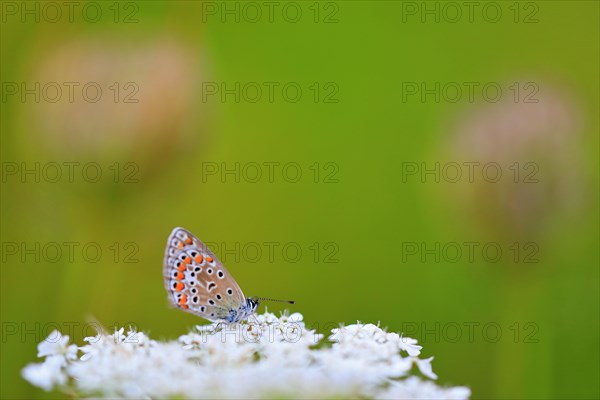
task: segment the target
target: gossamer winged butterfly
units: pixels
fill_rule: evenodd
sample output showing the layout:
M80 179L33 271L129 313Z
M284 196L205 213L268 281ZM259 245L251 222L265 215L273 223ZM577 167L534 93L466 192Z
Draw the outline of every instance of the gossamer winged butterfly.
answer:
M273 299L253 297L246 298L234 278L224 266L202 241L183 228L177 227L171 232L167 243L163 265L163 273L165 286L170 301L176 307L214 322L236 323L246 319L257 311L259 300L282 301ZM294 304L293 300L284 302Z

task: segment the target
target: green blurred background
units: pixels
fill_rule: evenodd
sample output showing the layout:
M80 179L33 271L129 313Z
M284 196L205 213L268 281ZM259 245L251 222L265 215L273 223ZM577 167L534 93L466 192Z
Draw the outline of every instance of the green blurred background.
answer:
M248 295L293 299L309 325L373 322L419 339L443 385L470 385L474 398L599 398L599 366L599 220L598 209L599 9L597 1L480 2L471 18L462 2L276 2L272 17L263 3L173 1L97 2L84 19L81 2L70 21L64 4L61 18L38 2L40 21L20 10L21 2L3 2L1 34L1 153L3 169L1 201L2 264L1 271L1 398L56 398L60 393L45 393L22 380L19 370L36 359L36 344L56 326L81 345L83 336L94 334L86 323L95 319L107 327L134 324L156 338L175 338L203 320L168 307L160 273L165 241L173 226L184 226L206 242L217 242L216 251ZM506 178L494 184L477 179L452 183L441 177L402 174L410 163L499 162ZM104 96L97 104L82 100L80 89L69 103L65 89L59 101L9 94L13 86L71 82L99 82ZM464 94L455 102L451 93L407 95L406 88L422 84L451 88L447 83L496 83L504 89L501 101L487 101L476 88L474 102ZM450 255L406 252L413 244L429 249L456 242L496 243L504 252L498 263L486 260L477 249L472 263L464 253L455 263ZM299 165L303 177L292 183L279 166L271 183L265 166L257 183L250 168L236 181L235 175L206 175L206 168L263 165L270 162ZM255 103L251 84L236 103L234 96L207 95L206 88L223 84L232 89L255 81L265 90ZM86 182L78 168L71 183L64 162L98 163L103 175L97 183ZM537 182L513 182L510 164L535 162ZM298 102L286 101L280 89L290 81L303 89ZM52 183L53 172L43 166L63 165L62 178ZM34 174L21 176L22 165L33 169L40 162L39 183ZM264 82L278 83L271 102ZM78 243L70 260L64 242ZM64 253L56 258L49 243L58 243ZM533 86L537 104L524 101ZM255 242L264 253L254 263ZM90 259L98 246L103 254L97 261ZM272 259L265 242L276 242ZM269 303L269 310L280 312L284 307ZM92 246L86 259L81 249Z

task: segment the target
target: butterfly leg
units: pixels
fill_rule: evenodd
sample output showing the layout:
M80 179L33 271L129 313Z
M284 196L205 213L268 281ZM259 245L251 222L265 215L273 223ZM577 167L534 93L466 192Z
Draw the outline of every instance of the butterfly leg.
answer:
M212 331L215 333L219 331L222 331L224 326L227 325L223 322L218 322L215 326L214 330Z

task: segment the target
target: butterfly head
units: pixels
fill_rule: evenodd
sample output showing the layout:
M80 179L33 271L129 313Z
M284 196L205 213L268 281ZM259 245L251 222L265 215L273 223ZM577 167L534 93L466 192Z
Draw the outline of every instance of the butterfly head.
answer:
M256 312L259 303L257 298L250 297L246 299L245 303L240 306L237 310L233 309L229 309L229 315L225 318L226 322L231 323L236 323L244 320L248 318L248 317Z
M246 305L247 309L253 313L256 312L257 309L259 304L259 298L255 297L251 297L246 300Z

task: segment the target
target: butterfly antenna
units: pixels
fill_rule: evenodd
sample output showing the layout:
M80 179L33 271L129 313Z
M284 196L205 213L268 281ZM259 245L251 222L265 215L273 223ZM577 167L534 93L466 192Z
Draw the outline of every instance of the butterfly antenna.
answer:
M295 304L295 301L291 300L283 300L268 298L262 297L258 297L255 299L259 300L263 300L275 302L280 302L292 304Z

